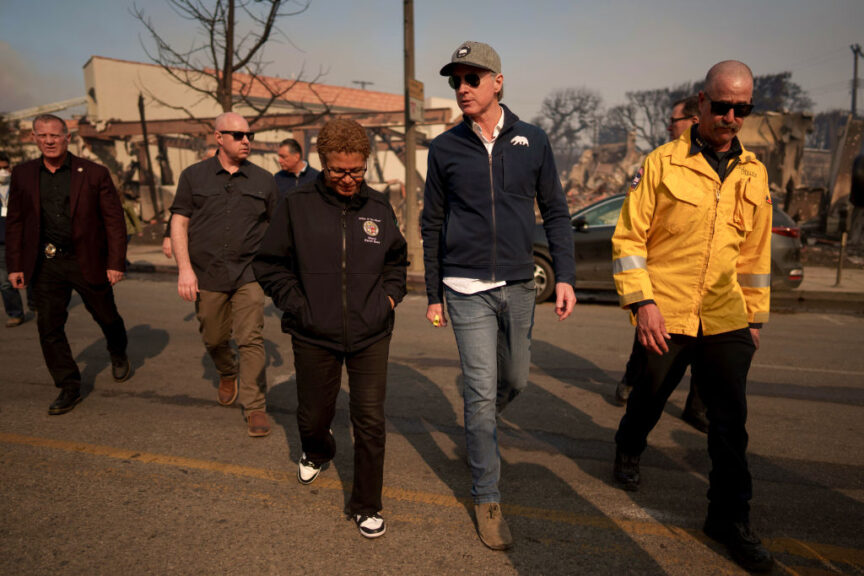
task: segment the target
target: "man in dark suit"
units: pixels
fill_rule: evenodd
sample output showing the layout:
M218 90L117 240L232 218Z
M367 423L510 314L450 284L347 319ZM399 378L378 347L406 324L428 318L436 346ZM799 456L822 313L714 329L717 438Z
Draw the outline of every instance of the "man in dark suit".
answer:
M121 205L108 171L105 167L75 156L68 152L70 137L65 121L53 115L40 115L33 121L33 136L42 154L40 158L15 167L12 173L7 221L6 252L9 280L16 289L32 283L40 342L47 367L61 393L49 408L49 414L56 415L70 411L80 400L81 377L64 330L73 288L104 333L111 358L113 378L119 382L129 379L130 367L126 353L127 337L124 323L116 308L112 286L124 278L126 247L126 229Z

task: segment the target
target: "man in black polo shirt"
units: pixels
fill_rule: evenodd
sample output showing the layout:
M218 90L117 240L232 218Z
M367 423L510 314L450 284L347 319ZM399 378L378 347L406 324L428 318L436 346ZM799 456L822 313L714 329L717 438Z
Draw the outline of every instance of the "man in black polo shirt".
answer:
M243 116L229 112L216 117L215 138L219 148L216 155L191 166L182 172L172 208L171 235L174 255L178 265L178 293L183 299L195 303L203 341L219 372L218 403L228 406L237 401L242 405L250 437L262 437L270 433L265 404L266 378L266 360L263 338L264 292L255 279L251 264L270 221L277 197L277 189L272 174L247 161L254 135ZM232 332L239 351L236 358L230 344Z
M281 199L290 191L308 182L314 181L320 171L313 168L303 159L301 145L294 139L285 139L280 144L278 151L278 160L281 170L274 175Z
M130 376L125 325L116 308L112 287L124 277L126 249L126 228L121 205L107 168L68 153L70 137L65 121L53 115L40 115L33 121L33 136L42 154L41 158L26 162L12 169L7 225L7 261L10 282L17 290L32 282L40 342L47 368L61 393L49 409L49 414L56 415L70 411L80 400L81 376L65 333L68 308L73 288L81 297L86 308L103 331L112 363L112 375L116 381L124 381Z

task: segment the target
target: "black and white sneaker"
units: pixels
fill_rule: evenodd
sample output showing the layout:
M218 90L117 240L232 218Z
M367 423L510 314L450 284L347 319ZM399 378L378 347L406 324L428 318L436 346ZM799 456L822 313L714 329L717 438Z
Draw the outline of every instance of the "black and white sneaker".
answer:
M353 518L362 536L366 538L373 539L384 535L386 531L386 525L385 521L377 512L371 515L361 514L353 514Z
M297 476L299 482L304 485L311 484L316 479L320 472L322 467L307 459L304 451L300 458Z

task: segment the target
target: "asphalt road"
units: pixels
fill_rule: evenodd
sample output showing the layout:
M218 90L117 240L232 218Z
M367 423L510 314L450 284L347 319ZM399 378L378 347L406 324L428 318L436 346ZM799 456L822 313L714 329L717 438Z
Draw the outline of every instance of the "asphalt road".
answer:
M201 344L192 307L177 297L174 283L153 275L125 281L117 287L118 302L129 332L134 375L127 383L113 383L101 333L76 297L67 327L89 394L72 413L49 417L46 409L56 394L40 354L35 322L0 331L3 394L0 403L0 574L681 574L742 574L721 548L701 535L709 468L704 437L679 419L687 389L686 381L673 396L643 458L643 488L628 494L610 485L614 433L622 410L610 401L631 346L632 330L624 313L611 305L581 305L571 320L556 323L551 303L537 307L530 388L507 410L500 433L504 509L517 542L512 552L491 552L480 543L473 527L464 444L457 352L450 329L433 329L424 322L425 298L411 294L398 309L388 385L388 438L384 501L389 533L375 541L364 540L343 514L353 468L346 396L341 395L333 428L341 451L311 487L297 484L296 396L289 339L280 333L277 312L269 306L266 321L271 437L248 439L239 409L216 405L216 373ZM753 525L779 560L779 574L863 574L864 564L864 317L848 315L776 314L765 328L749 384L750 461L754 478Z

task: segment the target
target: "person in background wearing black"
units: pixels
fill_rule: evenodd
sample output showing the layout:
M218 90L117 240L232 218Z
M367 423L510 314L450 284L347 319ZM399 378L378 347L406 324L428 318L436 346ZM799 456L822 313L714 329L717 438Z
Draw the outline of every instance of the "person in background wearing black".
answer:
M121 204L107 168L67 152L70 136L65 120L45 113L33 120L33 137L42 153L41 157L16 166L12 172L7 220L6 253L9 281L16 290L31 284L37 312L37 325L44 359L55 384L62 391L49 408L49 415L69 413L80 401L81 374L73 356L65 331L71 294L74 289L104 334L111 359L113 379L118 382L128 380L131 370L126 352L128 341L124 322L116 307L113 286L124 278L126 249L126 228Z
M6 324L7 328L17 327L27 320L20 291L12 286L8 279L5 260L5 246L0 251L0 291L6 313L8 317ZM11 179L10 160L6 153L0 152L0 245L5 245L6 214L8 210L9 190L9 184ZM33 304L28 290L28 305L33 309Z
M676 140L691 129L699 120L699 107L698 94L673 102L667 129L670 136L670 142ZM691 373L690 388L681 417L686 422L700 432L707 433L709 425L705 407L698 393L698 383ZM639 377L644 364L640 361L642 357L638 352L638 339L634 338L633 350L627 363L625 373L616 389L615 398L617 405L624 406L635 382Z
M319 172L303 160L302 149L299 143L293 139L285 139L280 144L277 155L281 170L274 175L281 199L290 191L315 180Z
M347 512L366 539L383 536L387 527L381 515L385 440L384 404L390 339L394 324L394 309L406 293L407 247L387 198L363 182L371 147L364 129L353 120L335 119L324 125L316 141L323 171L315 181L290 193L279 205L253 264L256 277L278 308L283 311L282 330L292 336L299 404L297 414L303 452L297 469L300 484L312 484L325 464L334 458L336 447L331 428L344 363L348 371L350 417L354 433L354 476L352 493Z

